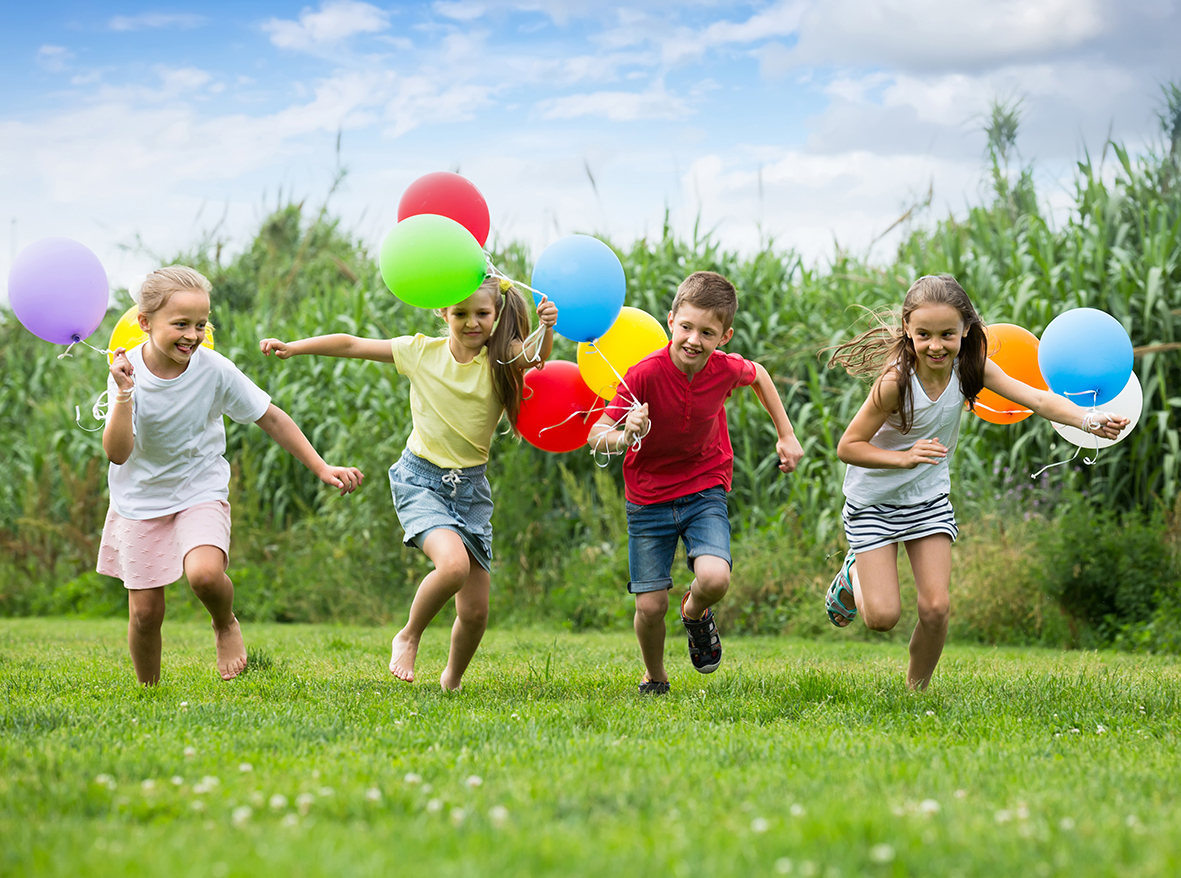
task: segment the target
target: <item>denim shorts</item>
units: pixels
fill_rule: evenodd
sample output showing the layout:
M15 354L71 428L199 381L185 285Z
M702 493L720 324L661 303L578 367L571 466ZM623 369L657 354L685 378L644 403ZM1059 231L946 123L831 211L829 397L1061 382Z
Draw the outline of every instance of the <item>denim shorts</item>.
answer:
M696 557L703 555L720 557L732 566L730 551L730 525L727 512L726 493L722 487L714 487L663 503L643 504L626 503L629 541L629 590L632 594L665 590L672 587L671 570L679 538L686 546L688 567L692 572Z
M404 531L404 543L422 548L424 540L431 531L441 527L456 532L472 555L483 568L490 571L493 505L485 465L458 469L441 468L405 450L401 457L389 470L393 500L399 521Z

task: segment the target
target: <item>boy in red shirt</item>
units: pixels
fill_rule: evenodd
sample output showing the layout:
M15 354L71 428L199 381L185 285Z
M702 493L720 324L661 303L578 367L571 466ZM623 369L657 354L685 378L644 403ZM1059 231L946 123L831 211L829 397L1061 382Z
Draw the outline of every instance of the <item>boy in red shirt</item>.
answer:
M683 539L694 580L681 602L681 617L687 631L691 661L698 672L711 673L720 665L722 650L711 607L725 595L731 580L730 532L725 493L731 488L733 460L724 404L734 388L750 385L771 417L778 436L776 447L782 472L793 472L803 452L772 381L764 366L716 349L730 340L738 300L732 283L715 272L694 272L680 284L667 320L673 336L670 344L629 369L617 395L590 434L588 445L597 451L627 451L623 466L628 519L630 592L636 595L635 628L646 670L638 690L643 694L666 694L670 688L664 664L665 619L672 585L671 570L678 539ZM628 412L622 429L614 429L623 412Z

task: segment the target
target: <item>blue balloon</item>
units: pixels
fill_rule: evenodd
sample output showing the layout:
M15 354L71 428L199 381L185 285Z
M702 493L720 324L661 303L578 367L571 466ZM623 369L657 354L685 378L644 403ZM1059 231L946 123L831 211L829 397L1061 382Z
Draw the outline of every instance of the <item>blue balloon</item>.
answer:
M590 342L605 334L618 317L623 305L626 289L624 270L617 256L607 245L595 238L583 235L571 235L558 240L545 249L538 259L532 272L531 286L555 303L559 311L555 331L568 339L578 342Z
M1122 392L1130 378L1133 366L1133 350L1128 334L1117 320L1105 312L1090 308L1079 308L1062 313L1052 320L1043 333L1038 348L1038 362L1043 377L1053 392L1066 397L1082 407L1100 406L1112 400Z

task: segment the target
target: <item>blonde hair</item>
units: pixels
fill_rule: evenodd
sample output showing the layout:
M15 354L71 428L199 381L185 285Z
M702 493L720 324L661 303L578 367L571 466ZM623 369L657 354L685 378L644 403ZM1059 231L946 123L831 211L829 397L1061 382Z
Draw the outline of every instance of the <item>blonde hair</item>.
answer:
M184 290L211 292L211 284L202 274L186 266L174 265L158 269L145 278L137 297L139 313L149 315L157 311L165 305L173 293Z
M713 313L722 323L723 332L731 328L738 305L736 290L732 283L725 277L715 272L707 271L698 271L689 275L679 286L670 311L675 315L682 304L687 304Z

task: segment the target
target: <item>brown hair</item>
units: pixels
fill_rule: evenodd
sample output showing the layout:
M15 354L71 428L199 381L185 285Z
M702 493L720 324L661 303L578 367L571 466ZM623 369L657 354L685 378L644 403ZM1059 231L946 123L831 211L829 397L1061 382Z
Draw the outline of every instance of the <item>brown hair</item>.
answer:
M489 367L494 391L503 405L510 424L515 434L524 388L524 367L512 358L514 342L523 342L530 332L529 308L522 294L509 283L502 289L500 278L488 277L475 291L487 293L492 300L496 323L487 343ZM441 313L446 314L446 307Z
M151 315L165 305L173 293L184 290L211 292L211 284L204 276L195 270L186 266L174 265L158 269L146 277L136 298L140 314Z
M675 315L681 305L686 304L711 312L722 321L723 332L731 328L738 304L736 291L732 283L722 275L709 271L699 271L691 274L679 285L670 310Z
M828 366L843 365L852 375L882 377L896 371L899 396L900 433L909 433L913 420L913 401L910 379L916 367L916 356L912 341L905 332L904 324L918 307L933 304L946 304L956 309L965 325L965 333L957 359L961 391L972 410L983 383L988 341L986 328L964 290L952 276L944 274L919 277L910 287L904 299L901 314L872 314L879 324L834 349Z

